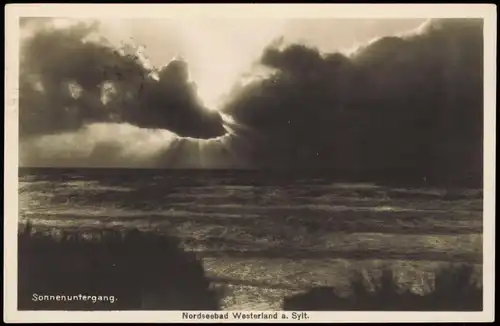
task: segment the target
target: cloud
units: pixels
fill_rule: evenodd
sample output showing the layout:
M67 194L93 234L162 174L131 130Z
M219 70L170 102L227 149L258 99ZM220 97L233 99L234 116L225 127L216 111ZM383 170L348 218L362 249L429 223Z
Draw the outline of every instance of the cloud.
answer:
M414 32L399 36L384 37L373 41L348 56L340 53L322 53L317 49L298 44L284 46L275 44L265 49L260 62L275 71L271 76L235 90L232 99L222 112L232 116L237 123L246 126L262 136L262 140L253 143L251 156L256 166L334 168L341 174L400 175L415 178L482 178L483 44L482 19L441 19L430 21Z
M235 151L231 150L235 142L239 140L239 136L226 135L208 140L180 137L175 134L163 129L142 128L126 123L90 123L79 129L52 134L39 135L35 137L28 137L20 139L20 166L37 167L75 167L98 168L171 168L189 169L212 168L251 168Z
M166 129L178 135L200 138L211 138L225 134L220 115L203 107L197 97L195 85L189 81L187 64L179 60L173 60L164 67L155 71L146 64L146 60L141 50L130 46L119 49L115 48L99 36L99 24L69 20L41 19L21 20L21 26L24 31L21 50L20 93L20 137L32 135L55 133L77 129L90 123L101 122L123 122L146 128Z
M157 164L162 156L174 143L178 139L176 135L166 130L140 128L126 123L119 124L113 123L92 123L74 131L67 131L55 134L40 135L37 137L20 139L20 166L70 167L74 166L83 167L111 167L150 168L159 167Z

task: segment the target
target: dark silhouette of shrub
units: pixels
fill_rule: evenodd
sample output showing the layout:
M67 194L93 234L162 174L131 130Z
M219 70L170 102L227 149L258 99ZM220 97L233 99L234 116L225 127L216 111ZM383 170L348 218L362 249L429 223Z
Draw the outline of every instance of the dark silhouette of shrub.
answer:
M373 289L370 288L360 272L355 272L350 280L351 295L345 297L337 295L334 288L328 287L320 287L314 288L305 293L284 298L283 310L326 311L351 311L355 310L362 311L482 311L482 286L475 285L472 280L473 268L469 265L450 265L437 271L434 280L434 285L430 292L422 295L416 294L399 286L394 278L393 271L388 269L383 270L380 280L373 282Z
M179 241L174 237L155 232L102 230L85 234L69 231L56 235L33 231L29 221L18 235L18 310L219 310L219 293L211 287L209 279L205 276L203 266L192 253L184 252L179 246ZM96 302L79 300L68 301L44 300L34 300L34 295L56 295L76 296L81 295L96 296ZM117 299L113 302L100 296L112 296Z

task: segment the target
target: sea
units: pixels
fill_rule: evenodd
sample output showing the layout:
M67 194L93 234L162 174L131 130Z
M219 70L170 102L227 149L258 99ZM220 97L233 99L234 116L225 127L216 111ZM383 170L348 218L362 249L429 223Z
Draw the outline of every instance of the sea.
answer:
M314 286L331 286L342 291L348 291L348 279L353 270L375 271L388 266L394 269L400 283L416 292L426 292L433 272L443 264L464 262L474 264L479 271L482 265L483 189L434 187L423 185L409 187L366 182L344 182L321 172L293 172L229 170L66 169L21 168L19 172L19 222L29 219L36 225L47 228L89 230L109 227L124 230L130 228L163 230L179 237L185 250L196 252L202 261L207 274L215 283L225 288L222 304L224 310L281 310L284 297L305 291Z

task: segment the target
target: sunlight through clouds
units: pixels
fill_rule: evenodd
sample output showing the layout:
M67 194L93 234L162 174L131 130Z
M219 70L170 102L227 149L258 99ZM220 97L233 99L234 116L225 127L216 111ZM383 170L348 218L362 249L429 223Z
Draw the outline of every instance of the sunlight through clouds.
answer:
M269 21L263 20L223 20L211 19L198 20L180 20L171 22L183 43L183 55L189 64L192 79L197 85L199 96L207 107L211 109L219 109L223 103L226 95L231 88L251 66L254 62L258 60L262 50L282 30L283 22L278 20Z
M153 19L103 20L43 19L29 22L34 28L23 29L29 31L44 26L48 28L63 29L85 22L98 22L98 29L91 32L92 38L124 55L134 56L146 70L150 70L152 79L159 80L158 73L172 61L181 57L187 64L189 82L196 85L194 92L208 110L219 111L225 135L204 139L180 136L175 132L116 123L127 120L119 116L120 104L115 100L119 94L126 100L133 100L131 91L112 81L101 82L98 98L105 108L110 109L108 122L88 125L77 130L25 139L22 147L29 148L23 157L23 162L35 162L39 154L41 164L57 164L57 158L61 158L62 164L136 166L143 164L151 166L158 157L166 156L164 162L177 162L172 165L196 168L210 168L238 165L246 159L238 151L242 148L248 150L257 138L266 142L254 127L232 117L226 105L239 90L254 82L268 78L275 70L260 63L263 51L270 46L287 46L299 42L317 48L322 54L325 48L331 51L341 50L344 44L373 44L369 40L370 35L403 35L408 30L412 33L422 33L422 21L395 22L370 20L328 20L313 22L307 20L255 19L223 19L210 18L197 20ZM85 90L75 82L67 81L68 94L74 99L85 98ZM176 120L168 113L170 105L161 104L154 119ZM153 102L145 102L135 105L138 115L148 110ZM359 29L350 29L349 33L336 33L351 26L359 26ZM34 89L40 92L44 91L44 84L40 81ZM117 157L108 158L110 152ZM87 155L90 161L83 162ZM69 156L73 156L73 161L69 162Z

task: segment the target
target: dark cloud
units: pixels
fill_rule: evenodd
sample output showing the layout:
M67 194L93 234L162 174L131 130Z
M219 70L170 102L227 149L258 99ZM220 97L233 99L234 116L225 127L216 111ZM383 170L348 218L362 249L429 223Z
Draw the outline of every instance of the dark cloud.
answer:
M341 175L402 176L450 181L461 179L482 180L483 58L483 37L482 20L445 19L432 21L419 34L403 37L385 37L371 43L350 56L339 54L322 54L316 49L296 44L283 48L272 46L263 51L261 63L275 70L271 77L238 89L224 111L241 124L261 135L262 140L254 142L248 150L255 165L269 167L296 167L333 168Z
M102 40L91 37L98 28L97 24L79 24L63 29L53 27L48 19L26 19L21 21L22 28L30 29L34 32L23 40L21 50L20 81L20 135L47 134L77 129L86 124L93 122L126 122L140 127L166 129L179 135L200 138L216 137L225 133L220 115L205 108L197 98L196 88L188 79L188 68L186 63L180 60L172 61L158 72L159 80L154 78L151 69L146 68L139 56L132 51L124 52L114 48Z

